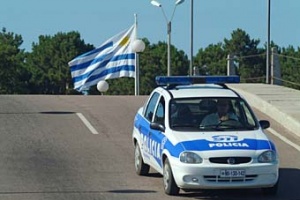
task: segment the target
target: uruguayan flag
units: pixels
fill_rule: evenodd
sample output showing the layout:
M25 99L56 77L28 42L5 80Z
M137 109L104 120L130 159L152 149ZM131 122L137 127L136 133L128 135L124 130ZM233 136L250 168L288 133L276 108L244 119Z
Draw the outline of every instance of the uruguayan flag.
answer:
M135 25L126 30L114 36L108 40L99 47L91 51L77 57L68 63L70 67L72 79L74 84L74 89L81 91L88 90L92 86L97 84L100 80L104 80L122 77L135 77L135 54L132 49L132 44L136 37Z

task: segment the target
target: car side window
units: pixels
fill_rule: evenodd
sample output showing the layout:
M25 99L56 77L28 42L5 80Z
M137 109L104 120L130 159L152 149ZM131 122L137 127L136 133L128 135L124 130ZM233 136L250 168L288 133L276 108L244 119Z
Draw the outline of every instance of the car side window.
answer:
M154 122L164 125L165 115L165 102L163 97L162 96L158 104L154 119Z
M153 115L155 108L156 105L159 97L160 96L159 94L155 92L150 98L150 99L147 105L144 117L150 121L152 121Z

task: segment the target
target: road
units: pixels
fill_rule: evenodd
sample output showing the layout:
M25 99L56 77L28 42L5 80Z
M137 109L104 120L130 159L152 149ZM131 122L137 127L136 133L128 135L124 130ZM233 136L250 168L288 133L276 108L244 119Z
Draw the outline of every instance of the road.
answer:
M163 200L172 199L215 199L219 200L232 199L262 199L295 200L300 199L299 181L300 177L300 167L299 150L275 136L274 131L282 135L294 144L300 145L300 139L291 134L280 125L255 109L256 114L262 119L267 119L271 121L273 133L269 133L277 145L281 160L280 167L281 176L278 196L272 198L263 196L260 190L205 191L194 193L187 193L181 192L178 197L171 197L164 194L162 187L162 177L153 170L148 178L135 175L133 159L133 147L131 141L132 124L135 112L144 102L145 96L136 97L132 96L84 96L0 95L0 200L7 200L106 200L148 200L159 199Z

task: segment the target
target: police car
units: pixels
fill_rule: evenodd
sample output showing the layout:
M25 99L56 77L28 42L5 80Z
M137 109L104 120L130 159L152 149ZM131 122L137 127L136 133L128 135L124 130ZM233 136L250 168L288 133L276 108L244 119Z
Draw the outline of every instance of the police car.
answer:
M187 191L203 189L226 189L261 188L264 194L275 195L278 187L279 167L279 160L275 145L264 132L271 124L265 120L258 120L245 99L232 89L228 87L225 83L238 83L240 80L238 76L220 76L186 77L177 76L173 77L155 77L158 86L150 95L144 106L139 109L135 117L132 138L135 150L135 170L138 175L145 175L149 173L150 167L163 175L163 184L165 193L169 195L177 195L180 190Z

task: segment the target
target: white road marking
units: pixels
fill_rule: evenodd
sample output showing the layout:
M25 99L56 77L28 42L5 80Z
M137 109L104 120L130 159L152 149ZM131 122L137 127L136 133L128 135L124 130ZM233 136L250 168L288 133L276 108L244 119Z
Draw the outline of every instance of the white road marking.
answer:
M93 134L99 134L97 131L90 123L84 116L82 113L76 113L77 115L82 121L91 132Z
M289 145L293 147L300 152L300 146L294 143L288 139L277 132L273 129L271 128L269 128L268 131L272 133L272 134L276 136L283 141Z

